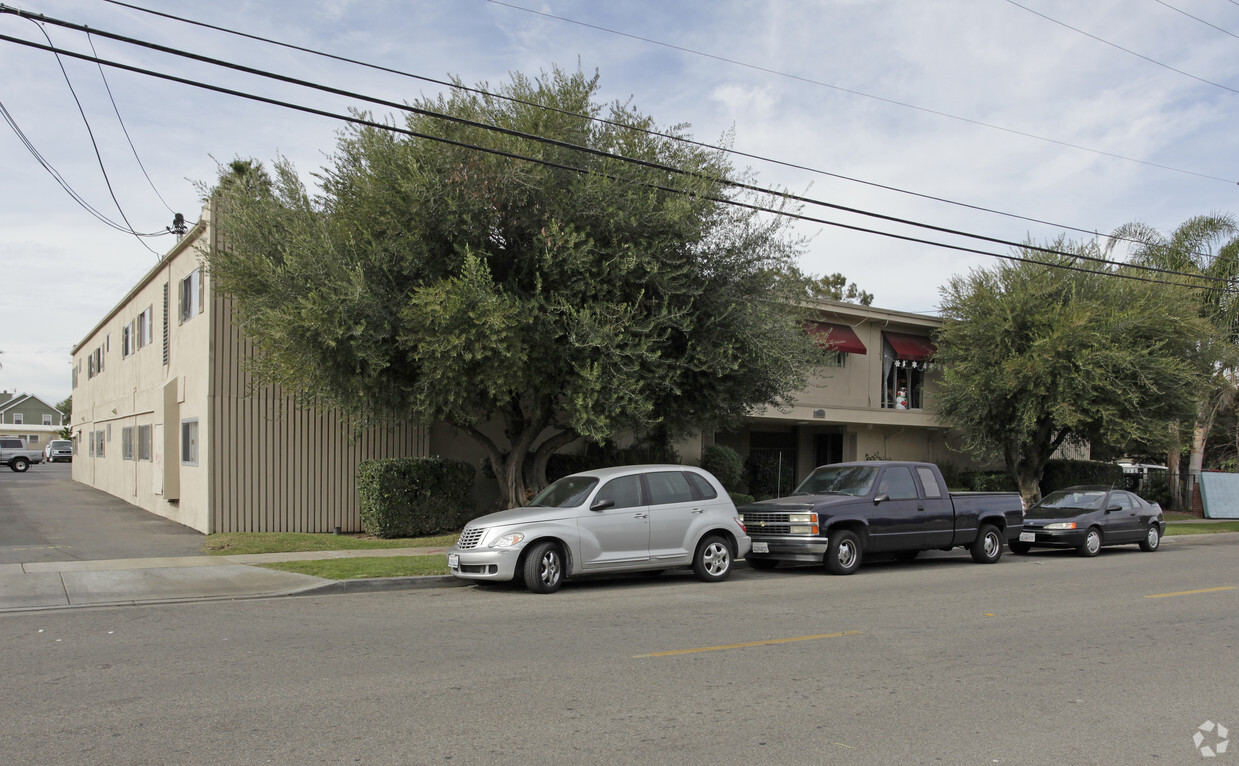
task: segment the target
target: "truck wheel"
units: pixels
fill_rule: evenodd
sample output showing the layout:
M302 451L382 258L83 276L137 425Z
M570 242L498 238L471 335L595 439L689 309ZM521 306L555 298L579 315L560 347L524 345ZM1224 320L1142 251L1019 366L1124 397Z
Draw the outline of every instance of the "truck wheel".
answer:
M1160 543L1160 528L1155 524L1150 524L1146 532L1146 537L1140 544L1141 551L1152 552L1158 550Z
M1021 555L1026 554L1031 550L1031 545L1025 542L1021 542L1017 540L1013 540L1008 543L1009 549L1015 554Z
M831 533L830 540L824 562L827 571L836 575L849 575L853 573L859 568L862 557L862 550L858 536L849 530L844 530Z
M778 564L778 559L756 558L746 558L745 560L751 568L759 570L773 570Z
M1077 552L1080 556L1087 557L1095 557L1099 552L1101 547L1102 539L1100 530L1096 527L1091 527L1087 532L1083 543L1077 548Z
M523 577L526 587L532 592L542 594L554 593L561 587L564 576L564 558L559 546L552 542L546 541L537 544L529 551L523 563Z
M716 582L724 580L730 575L732 563L731 549L722 537L713 535L708 537L700 543L694 556L692 568L697 578L705 582Z
M1001 531L992 524L982 524L979 529L977 537L970 548L971 556L975 562L988 564L997 562L1001 558L1004 540Z
M30 463L28 459L24 457L16 457L11 461L10 466L11 470L15 472L25 472L30 468Z

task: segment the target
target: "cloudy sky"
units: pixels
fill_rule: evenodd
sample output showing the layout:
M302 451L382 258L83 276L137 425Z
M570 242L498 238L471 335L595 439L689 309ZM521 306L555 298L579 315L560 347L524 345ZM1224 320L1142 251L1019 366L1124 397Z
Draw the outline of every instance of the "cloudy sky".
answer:
M830 203L1006 240L1084 239L1136 220L1168 232L1193 215L1239 210L1239 3L1234 0L933 0L700 0L666 1L493 0L262 0L202 2L133 0L133 5L439 80L455 74L468 83L500 83L516 70L530 75L554 65L600 72L605 100L628 100L663 126L687 122L695 139L715 144L734 130L734 149L757 157L735 161L756 171L759 181ZM53 403L70 394L69 353L173 243L170 236L140 239L97 220L33 157L27 142L81 200L121 228L147 233L164 231L176 211L195 221L201 204L195 182L213 180L217 161L286 156L307 174L324 163L339 122L109 68L0 40L0 101L25 140L8 123L0 126L0 389L33 393ZM281 48L101 0L6 0L12 8L398 102L440 92L433 83ZM876 306L931 313L949 276L994 265L997 259L816 224L797 226L810 241L802 266L813 273L841 272L875 295ZM365 105L0 13L0 35L47 44L40 26L58 46L131 65L336 112ZM814 207L815 217L999 253L1012 249Z

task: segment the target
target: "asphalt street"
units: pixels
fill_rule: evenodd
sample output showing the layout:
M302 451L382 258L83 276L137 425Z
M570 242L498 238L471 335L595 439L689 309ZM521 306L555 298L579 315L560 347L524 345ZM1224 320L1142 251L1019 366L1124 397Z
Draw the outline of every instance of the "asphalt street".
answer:
M0 614L0 643L5 659L5 694L0 695L0 752L7 763L90 764L531 763L632 764L1010 764L1227 763L1239 750L1205 760L1192 736L1209 748L1222 743L1216 724L1239 728L1239 670L1234 661L1239 634L1239 547L1230 536L1217 542L1168 543L1157 554L1110 548L1092 560L1053 550L979 566L960 550L905 564L871 564L851 577L831 577L813 569L736 572L728 582L710 585L681 574L568 583L558 595L536 596L514 588L463 587L437 590Z

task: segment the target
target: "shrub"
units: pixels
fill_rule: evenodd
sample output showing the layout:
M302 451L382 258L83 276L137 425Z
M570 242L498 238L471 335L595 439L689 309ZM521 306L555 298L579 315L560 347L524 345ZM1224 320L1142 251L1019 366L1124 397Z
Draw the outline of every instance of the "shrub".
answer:
M756 500L752 495L729 491L728 495L732 501L737 507L752 503Z
M792 460L783 459L781 473L779 455L770 453L756 453L750 455L743 465L748 492L758 499L764 499L782 496L791 493L795 487L795 467Z
M714 475L728 492L738 490L742 479L743 464L738 454L731 448L721 445L711 445L704 450L700 463L700 467Z
M475 515L472 500L474 468L466 462L435 458L393 458L365 461L359 465L357 480L362 528L366 533L382 538L425 536L458 530Z
M1120 466L1113 463L1095 461L1054 459L1047 462L1040 486L1043 495L1073 486L1083 485L1124 486L1124 475Z

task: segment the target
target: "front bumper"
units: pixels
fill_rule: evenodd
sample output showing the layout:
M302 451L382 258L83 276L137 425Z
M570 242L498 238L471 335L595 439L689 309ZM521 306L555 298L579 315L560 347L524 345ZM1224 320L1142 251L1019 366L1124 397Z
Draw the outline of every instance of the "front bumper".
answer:
M522 548L479 548L461 549L454 547L447 551L450 574L460 578L500 582L514 579ZM453 556L456 556L456 567L452 568Z
M817 537L767 536L750 535L753 547L759 549L763 543L766 547L766 552L757 552L752 549L745 555L745 559L763 559L779 561L789 561L807 563L822 563L829 544L827 538Z
M1088 529L1061 530L1031 529L1025 526L1021 532L1026 533L1032 533L1036 536L1034 541L1025 540L1021 541L1029 545L1054 547L1077 548L1083 544Z

